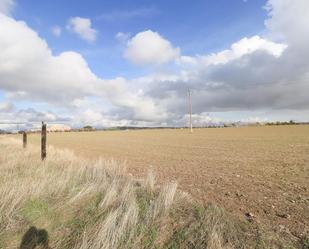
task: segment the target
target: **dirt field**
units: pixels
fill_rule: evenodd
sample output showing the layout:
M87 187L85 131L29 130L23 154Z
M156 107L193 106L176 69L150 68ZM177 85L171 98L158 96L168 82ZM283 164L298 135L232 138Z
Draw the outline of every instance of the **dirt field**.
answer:
M115 131L72 133L54 133L48 135L48 143L57 147L73 149L78 155L91 158L102 157L127 161L128 171L136 175L144 175L151 165L156 174L159 182L170 180L177 180L180 188L188 192L201 201L218 203L230 211L243 217L249 212L253 214L256 222L265 224L279 230L288 231L300 238L304 233L308 233L309 223L309 126L274 126L272 127L250 127L234 128L196 129L192 135L186 130L159 130ZM29 135L29 143L39 143L39 135Z

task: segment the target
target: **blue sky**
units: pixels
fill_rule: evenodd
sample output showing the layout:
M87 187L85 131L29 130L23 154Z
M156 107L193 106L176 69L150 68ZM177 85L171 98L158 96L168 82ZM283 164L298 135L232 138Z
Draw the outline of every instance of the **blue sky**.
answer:
M308 93L309 64L305 59L309 52L307 44L309 40L309 26L303 17L309 10L309 2L305 0L260 0L154 1L60 1L0 0L0 119L5 121L20 120L25 122L30 119L52 121L68 119L73 127L88 124L99 126L133 125L148 126L184 126L187 121L186 92L191 89L195 125L241 120L245 122L285 120L308 121L309 113Z
M69 50L77 51L84 56L94 72L101 77L110 78L119 76L134 77L142 75L149 70L136 67L123 60L122 53L124 46L115 40L115 35L119 32L134 34L149 29L158 32L176 46L181 47L182 53L192 56L196 54L204 54L218 51L228 48L230 44L245 36L264 32L264 20L267 14L263 8L265 1L249 1L237 0L229 1L223 0L215 1L211 0L205 1L100 1L55 1L25 1L17 2L17 6L14 11L14 15L17 19L24 20L46 40L55 54ZM93 44L87 44L83 40L79 40L71 33L64 30L60 37L55 37L51 32L51 28L56 25L64 28L69 17L75 16L91 18L93 26L98 32L97 41Z

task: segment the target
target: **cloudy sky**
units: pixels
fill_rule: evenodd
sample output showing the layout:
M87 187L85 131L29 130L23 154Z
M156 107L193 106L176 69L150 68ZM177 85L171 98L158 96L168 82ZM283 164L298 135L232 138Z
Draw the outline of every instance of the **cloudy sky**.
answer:
M188 89L192 90L193 121L195 125L204 125L210 122L231 121L242 121L247 122L284 120L309 121L309 0L222 0L170 1L160 0L82 1L0 0L0 122L65 122L73 126L92 125L101 127L126 125L149 126L182 126L186 124L187 103L186 98ZM1 123L0 129L9 126Z

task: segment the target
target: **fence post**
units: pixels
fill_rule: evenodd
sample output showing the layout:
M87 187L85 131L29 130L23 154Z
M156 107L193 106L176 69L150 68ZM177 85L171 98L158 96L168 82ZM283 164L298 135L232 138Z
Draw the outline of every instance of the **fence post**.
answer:
M43 161L46 157L46 144L47 136L46 125L43 121L42 124L41 139L41 158Z
M24 130L23 135L23 148L26 148L27 146L27 134Z

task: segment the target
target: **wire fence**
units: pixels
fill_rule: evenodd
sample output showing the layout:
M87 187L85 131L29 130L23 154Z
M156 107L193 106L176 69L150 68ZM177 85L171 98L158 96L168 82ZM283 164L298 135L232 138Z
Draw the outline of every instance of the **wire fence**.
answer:
M46 148L47 140L47 127L46 123L42 121L43 122L34 121L36 122L31 122L33 124L38 124L39 126L40 127L36 130L41 132L41 159L44 161L47 155L47 146ZM27 137L28 131L24 131L26 130L22 131L19 131L19 133L22 133L22 140L23 148L26 149L27 147ZM0 125L16 125L29 124L30 122L0 122Z

